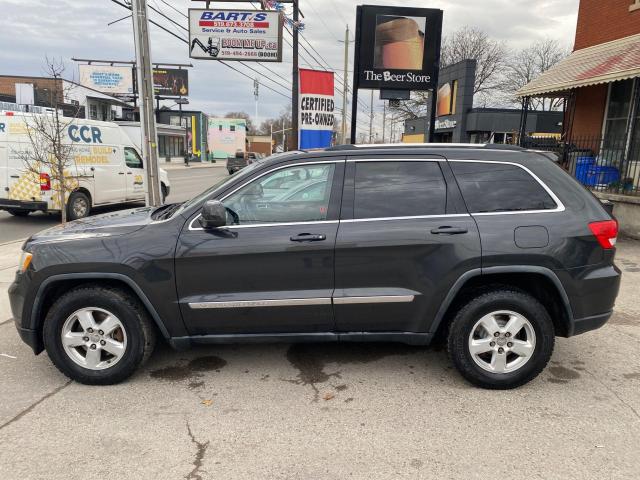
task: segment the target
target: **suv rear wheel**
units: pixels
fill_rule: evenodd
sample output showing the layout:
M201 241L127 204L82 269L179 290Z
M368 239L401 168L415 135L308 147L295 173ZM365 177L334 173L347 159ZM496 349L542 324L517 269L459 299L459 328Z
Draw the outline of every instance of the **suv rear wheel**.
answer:
M44 344L50 358L59 370L72 379L85 384L114 384L128 378L150 355L153 350L156 338L155 331L146 311L134 297L119 289L99 286L88 286L74 289L59 298L50 309L45 319L43 333Z
M478 386L490 389L508 389L520 386L535 378L545 367L552 354L555 340L553 324L545 308L533 297L521 291L508 289L498 289L477 295L465 304L457 313L450 327L448 339L448 351L453 362L465 379Z

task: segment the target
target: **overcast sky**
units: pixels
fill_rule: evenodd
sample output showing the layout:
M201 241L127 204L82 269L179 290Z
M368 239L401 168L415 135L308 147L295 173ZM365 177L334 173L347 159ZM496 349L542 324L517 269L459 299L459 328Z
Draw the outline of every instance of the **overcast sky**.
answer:
M116 60L134 60L131 18L110 26L106 24L127 15L127 10L107 0L0 0L4 28L0 29L0 74L41 75L44 55L60 57L68 64L68 76L78 78L77 69L70 57ZM444 10L444 35L466 25L482 28L494 38L505 41L513 49L522 48L540 38L555 38L572 49L579 0L417 0L413 1L345 0L300 0L300 7L305 16L306 27L302 35L323 58L318 60L325 62L337 72L336 84L341 83L344 46L337 41L344 38L345 25L354 30L356 4L373 4L440 8ZM187 45L152 25L152 58L154 62L193 63L194 67L190 72L190 107L215 115L242 110L254 115L253 78L258 75L237 63L232 63L252 77L248 79L214 61L189 60ZM148 0L148 4L156 8L186 27L188 22L183 15L170 8L167 3L186 15L188 7L204 7L204 3L185 0ZM286 107L288 99L263 87L260 91L259 118L276 116ZM286 78L291 78L291 50L285 42L283 64L268 64L275 71ZM186 32L151 11L151 17L182 37L186 37ZM280 87L262 77L260 82L285 94L291 83ZM255 68L279 83L286 84L283 80L257 66ZM303 66L307 61L318 67L309 54L301 49ZM368 117L364 114L359 117L359 127L368 127ZM369 106L370 92L361 91L362 102ZM380 129L382 114L375 114L376 129ZM302 40L302 45L317 58L316 53ZM231 8L232 4L214 3L221 8ZM376 111L383 109L377 100L373 105ZM252 9L251 2L238 5ZM341 109L341 100L336 99L336 107ZM354 59L352 45L349 60Z

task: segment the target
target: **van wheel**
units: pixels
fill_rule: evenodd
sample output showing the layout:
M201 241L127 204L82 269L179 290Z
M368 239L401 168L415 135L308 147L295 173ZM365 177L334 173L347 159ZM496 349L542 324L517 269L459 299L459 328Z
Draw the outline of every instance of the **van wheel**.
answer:
M87 217L89 215L91 208L91 202L88 196L82 192L78 191L71 193L67 205L67 216L69 220L74 220Z
M231 175L235 172L231 169L228 169L229 176L230 175Z
M11 209L7 209L7 212L12 215L18 217L25 217L29 215L30 211L28 210L21 210Z
M98 385L115 384L128 378L151 354L155 345L156 333L146 311L135 297L117 288L97 286L80 287L70 291L58 299L49 310L44 321L43 338L46 351L57 368L68 377L83 384Z
M448 350L450 358L463 377L473 384L486 389L511 389L522 385L532 380L545 368L552 354L555 340L553 324L544 306L533 297L521 291L505 288L484 293L473 298L460 309L451 324L448 337Z

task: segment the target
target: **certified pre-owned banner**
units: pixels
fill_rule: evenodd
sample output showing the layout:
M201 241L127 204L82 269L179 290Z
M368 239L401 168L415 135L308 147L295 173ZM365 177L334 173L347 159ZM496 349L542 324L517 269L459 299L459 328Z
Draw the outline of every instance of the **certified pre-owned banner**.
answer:
M331 146L334 123L334 72L300 69L299 78L299 149L308 149L323 148Z
M221 60L264 61L278 62L282 61L282 17L278 11L189 9L189 17L190 57L197 59Z

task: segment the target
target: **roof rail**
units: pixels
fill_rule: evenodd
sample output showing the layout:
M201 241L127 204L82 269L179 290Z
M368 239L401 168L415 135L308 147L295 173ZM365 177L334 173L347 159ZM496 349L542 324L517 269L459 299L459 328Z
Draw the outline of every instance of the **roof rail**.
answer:
M370 144L354 145L350 144L340 145L335 145L324 150L329 151L340 151L374 149L388 149L397 148L401 149L422 148L466 148L481 149L483 148L497 150L503 150L520 151L525 149L516 145L494 144L453 143L395 143L393 144Z

